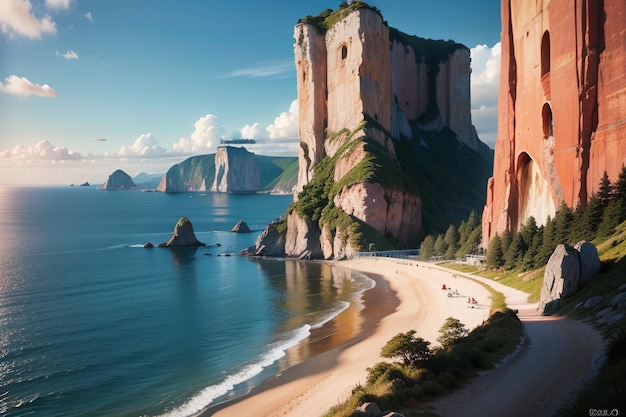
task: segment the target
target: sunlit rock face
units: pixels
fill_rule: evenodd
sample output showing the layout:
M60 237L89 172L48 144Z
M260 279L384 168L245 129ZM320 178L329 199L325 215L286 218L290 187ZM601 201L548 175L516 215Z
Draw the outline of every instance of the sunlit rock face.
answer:
M249 152L244 148L230 147L222 146L217 148L215 156L215 177L210 191L225 192L252 192L260 190L262 188L260 168L256 161L254 154Z
M524 220L530 217L534 217L538 226L545 225L547 218L555 213L556 209L550 190L549 182L545 180L539 166L525 154L523 154L525 162L520 165L520 169L518 173L519 193L519 204L518 208L520 214L518 218L519 222L517 226L519 230Z
M552 214L562 201L571 207L586 203L596 190L605 170L611 181L615 181L626 158L626 39L623 34L626 23L626 1L574 2L564 0L542 0L531 2L501 0L502 29L500 84L498 102L498 135L495 147L493 176L487 186L487 199L483 214L483 245L487 245L493 236L506 230L514 231L532 214L540 225L545 223L545 216Z

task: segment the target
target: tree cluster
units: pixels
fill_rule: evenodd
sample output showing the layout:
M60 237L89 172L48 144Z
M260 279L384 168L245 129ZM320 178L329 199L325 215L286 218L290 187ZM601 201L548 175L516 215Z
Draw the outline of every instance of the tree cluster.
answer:
M610 236L618 225L626 220L626 167L623 166L620 175L613 185L605 172L599 184L598 190L585 205L579 205L574 211L563 202L553 217L548 217L545 226L537 226L535 218L529 217L518 232L505 232L492 238L488 246L486 265L490 268L519 269L523 271L534 269L545 265L557 245L562 243L573 245L582 240L593 241L600 241Z
M454 225L450 225L445 234L429 235L425 237L420 246L420 258L426 260L435 257L441 257L447 259L454 259L459 258L466 254L473 253L477 250L481 242L482 234L482 229L481 218L473 210L466 221L462 221L457 230Z

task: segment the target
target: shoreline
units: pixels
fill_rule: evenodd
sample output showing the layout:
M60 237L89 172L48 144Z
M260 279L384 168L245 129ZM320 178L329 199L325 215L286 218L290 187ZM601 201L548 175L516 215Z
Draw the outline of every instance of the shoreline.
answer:
M322 415L335 405L347 399L356 385L364 382L367 375L367 368L384 359L380 357L380 350L389 339L398 333L414 329L418 335L436 345L439 329L447 317L459 318L471 330L488 318L490 305L489 292L479 284L470 280L455 278L448 272L419 261L393 258L357 258L351 260L330 262L332 266L365 274L376 281L376 286L362 294L364 309L359 312L361 329L358 333L339 346L312 356L273 377L269 378L243 396L210 406L194 416L199 417L223 417L244 415L254 409L256 415L306 416L315 417ZM458 290L461 295L449 298L446 291L442 291L443 284ZM480 301L476 308L468 308L467 299L470 295ZM341 314L331 321L340 321ZM343 330L338 322L338 331Z

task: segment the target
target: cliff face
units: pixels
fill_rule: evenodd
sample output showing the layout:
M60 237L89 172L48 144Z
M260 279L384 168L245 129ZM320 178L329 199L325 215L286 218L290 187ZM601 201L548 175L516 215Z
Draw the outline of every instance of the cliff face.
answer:
M217 152L215 155L215 167L216 171L214 180L210 191L227 192L253 192L262 189L260 172L260 168L255 159L255 155L249 152L245 148L223 147L217 147Z
M485 247L493 236L506 230L517 230L529 216L534 216L539 225L544 224L548 215L552 215L563 200L570 208L586 203L596 190L605 170L611 181L615 181L626 159L626 72L626 39L623 34L626 23L626 3L614 1L594 2L570 2L563 0L544 0L530 3L502 0L502 46L497 138L493 176L488 183L488 193L483 215L483 243Z
M112 173L101 187L100 189L107 190L126 190L135 189L136 185L128 174L123 171L118 169Z
M226 192L244 192L275 191L281 193L292 191L296 181L296 174L293 166L296 158L263 156L248 152L245 148L225 146L217 148L217 154L204 155L191 157L182 162L171 167L161 180L157 190L164 192L207 191Z
M425 190L448 164L466 168L475 163L491 167L491 152L478 139L471 123L469 100L469 51L465 46L449 41L433 41L409 36L387 26L378 11L358 2L337 11L303 19L294 29L294 53L297 72L300 127L299 170L296 201L289 211L286 222L285 255L300 257L344 258L359 250L415 247L420 240L425 218L456 222L457 209L440 208L438 214L423 215L422 210L426 198L430 207L437 206L441 196L451 193L454 186L446 179L440 190L422 193L421 184ZM435 154L444 148L450 151L442 158ZM472 166L472 170L481 172L479 180L485 181L482 170ZM418 160L427 162L415 167ZM473 160L469 165L462 160Z

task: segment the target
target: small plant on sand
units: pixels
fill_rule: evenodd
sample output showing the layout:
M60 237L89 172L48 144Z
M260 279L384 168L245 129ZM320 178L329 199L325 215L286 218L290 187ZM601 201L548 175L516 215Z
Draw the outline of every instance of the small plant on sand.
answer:
M442 326L439 331L440 335L437 340L440 344L442 349L448 350L452 348L459 340L464 338L469 335L469 331L461 321L457 319L452 317L448 317Z

